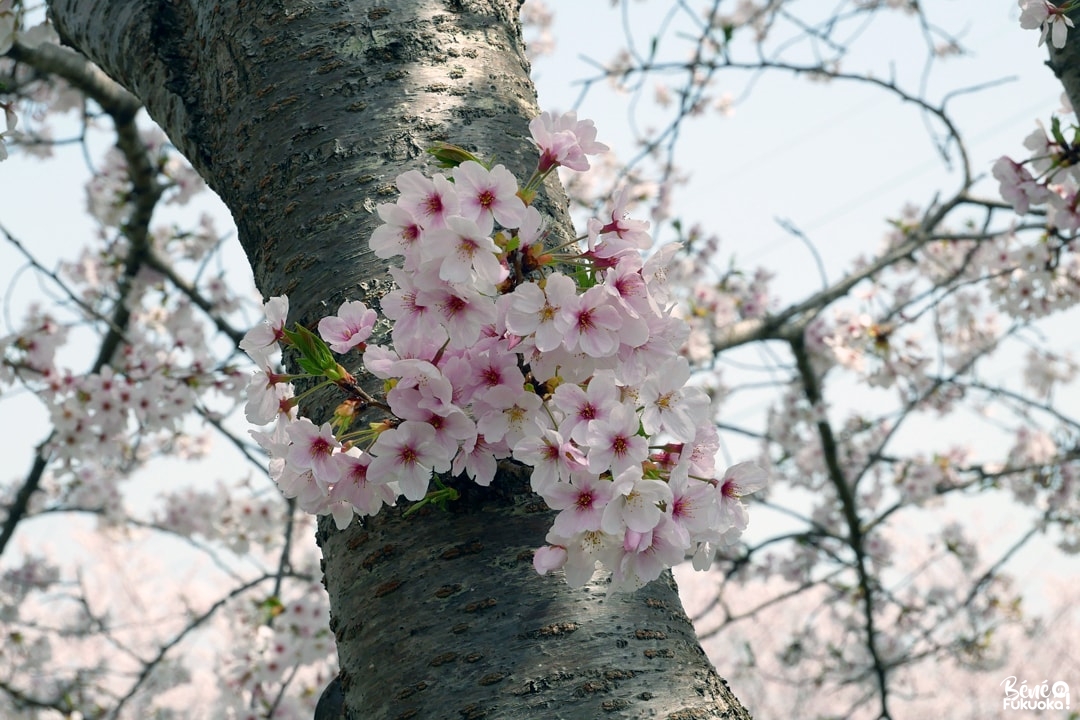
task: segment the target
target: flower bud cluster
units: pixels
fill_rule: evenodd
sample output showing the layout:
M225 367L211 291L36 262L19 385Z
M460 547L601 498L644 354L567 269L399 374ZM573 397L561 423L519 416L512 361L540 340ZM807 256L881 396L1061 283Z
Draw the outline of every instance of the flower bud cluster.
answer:
M398 287L381 300L382 314L392 321L391 346L368 345L377 314L358 301L343 303L337 315L319 321L319 338L303 328L286 329L287 297L272 298L266 305L267 321L250 332L241 345L264 367L249 384L248 418L259 425L277 419L272 431L253 434L271 456L271 476L307 512L332 515L340 528L348 526L354 513L370 516L401 495L413 502L444 502L457 496L437 478L439 474L465 475L485 487L495 479L498 460L512 458L533 467L531 486L558 515L533 563L540 574L562 567L571 586L589 581L599 561L611 571L616 589L635 589L694 551L700 567L707 567L716 546L732 542L746 526L748 515L739 497L764 487L765 472L745 462L718 474L713 459L719 445L706 392L690 384L690 363L678 353L689 333L685 322L672 314L665 267L676 247L663 248L646 262L641 253L652 245L647 223L625 217L626 194L618 194L610 211L589 222L586 236L552 249L542 244L546 234L541 215L530 203L545 176L559 166L586 171L588 155L607 149L595 141L595 127L569 114L554 118L545 113L530 126L541 156L536 172L522 188L505 166L490 167L462 149L444 145L432 151L451 171L429 177L412 170L397 177L398 201L376 208L383 222L369 241L376 256L401 260L390 271ZM318 426L297 414L292 377L273 373L268 357L280 341L299 351L301 368L354 394L329 423ZM384 381L385 399L368 398L331 354L361 350L365 372ZM384 409L387 419L354 430L355 407Z

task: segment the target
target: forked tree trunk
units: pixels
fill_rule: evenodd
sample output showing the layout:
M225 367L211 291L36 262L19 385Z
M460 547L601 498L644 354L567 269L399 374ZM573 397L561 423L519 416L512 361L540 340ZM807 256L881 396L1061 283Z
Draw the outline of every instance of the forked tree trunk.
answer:
M423 149L435 140L452 141L506 164L521 177L536 163L526 124L538 111L520 34L516 0L233 2L182 0L53 0L50 11L61 37L134 92L232 211L261 293L267 297L287 292L291 301L290 319L309 324L349 298L375 302L389 287L384 265L367 248L377 204L393 200L396 175L425 165ZM319 531L348 714L352 718L749 718L711 667L683 610L669 574L630 596L608 596L603 581L572 591L561 578L536 576L531 567L531 550L541 545L552 516L528 490L527 476L512 469L501 474L489 492L470 487L449 513L427 512L404 521L396 508L340 533L323 521ZM541 207L558 235L571 234L560 190L551 187ZM326 418L327 406L307 407L316 421Z

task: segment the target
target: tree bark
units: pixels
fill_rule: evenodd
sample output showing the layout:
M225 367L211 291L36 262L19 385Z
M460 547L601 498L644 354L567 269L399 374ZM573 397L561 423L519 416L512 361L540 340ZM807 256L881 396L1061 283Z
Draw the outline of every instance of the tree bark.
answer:
M292 320L309 325L350 298L373 305L391 287L384 266L367 248L377 204L394 200L396 175L425 165L423 149L436 140L453 142L503 163L521 178L536 164L526 125L538 112L521 39L516 0L346 1L198 3L179 0L52 0L50 11L60 36L137 95L232 212L259 289L266 296L289 294ZM319 535L348 718L749 718L705 657L679 601L670 573L634 594L607 596L603 579L574 591L560 578L535 575L530 552L542 544L552 516L529 490L524 470L507 466L489 489L458 483L464 495L448 512L430 511L404 520L396 507L341 532L321 521ZM560 189L551 186L541 207L557 236L572 234ZM317 423L327 417L329 397L305 408Z
M1077 30L1071 28L1064 48L1058 49L1048 39L1047 44L1049 55L1048 65L1063 86L1070 105L1075 109L1080 108L1080 45L1077 41ZM1067 13L1071 20L1075 23L1080 20L1080 8ZM1054 4L1061 6L1065 0L1055 0Z

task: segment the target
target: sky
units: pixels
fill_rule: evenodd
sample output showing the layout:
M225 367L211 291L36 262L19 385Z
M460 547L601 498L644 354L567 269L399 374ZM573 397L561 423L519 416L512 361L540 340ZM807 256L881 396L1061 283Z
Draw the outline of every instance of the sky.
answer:
M835 280L857 254L873 252L901 207L908 202L924 207L938 191L951 192L959 182L937 153L918 110L884 93L855 83L819 84L778 72L760 76L744 73L718 73L715 94L730 93L734 101L729 118L714 113L689 122L683 130L681 155L691 179L679 192L675 211L689 225L697 222L722 239L722 252L749 266L761 264L776 274L775 289L784 303L803 297L821 285L808 249L779 226L778 219L791 221L807 235L823 259L830 278ZM928 0L923 3L937 24L954 32L971 52L936 65L926 89L932 101L955 89L986 85L986 89L952 97L949 105L969 142L974 172L988 176L992 162L1002 154L1021 155L1023 137L1060 105L1060 89L1044 62L1046 49L1037 47L1037 33L1019 29L1017 3L980 0ZM583 96L581 80L595 74L595 62L608 62L624 41L623 27L632 27L635 46L644 49L672 3L630 0L620 7L594 0L555 4L555 54L535 61L534 72L542 110L578 109L579 116L595 120L599 138L625 159L636 151L626 124L633 95L618 94L600 83ZM16 156L0 165L0 223L51 267L61 257L72 258L94 231L83 213L86 161L76 145L58 149L56 160L42 163ZM859 43L873 51L855 51L845 60L844 69L866 70L917 91L925 56L922 45L908 52L904 45L919 34L898 12L892 22L873 23ZM44 413L35 401L16 392L2 398L9 419L0 448L6 457L4 482L24 476L35 445L47 435ZM53 292L33 278L11 246L0 241L0 288L4 288L0 335L17 323L27 302ZM763 412L760 398L732 406L728 420L750 423ZM1016 526L1018 520L1005 505L987 510L987 529ZM156 467L156 482L185 482L193 475L190 467ZM1050 572L1026 555L1017 560L1016 569L1035 583ZM237 285L251 280L236 242L224 261L235 268ZM229 467L215 454L211 476L226 479L251 472L247 466ZM206 200L181 212L211 211L224 230L229 216L217 203ZM1080 334L1070 332L1055 340L1055 347L1080 354ZM673 58L685 57L673 31L661 48ZM647 108L636 119L643 126L658 119ZM99 142L87 154L96 163L104 149ZM996 184L986 181L977 187L990 195ZM1075 564L1062 564L1060 573L1074 572ZM134 491L152 495L152 485ZM735 445L733 453L752 451Z

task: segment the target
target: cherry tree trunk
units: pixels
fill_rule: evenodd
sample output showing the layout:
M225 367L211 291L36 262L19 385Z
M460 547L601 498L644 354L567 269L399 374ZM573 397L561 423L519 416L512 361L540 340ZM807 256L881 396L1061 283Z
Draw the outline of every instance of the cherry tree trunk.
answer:
M52 0L49 11L61 37L136 94L230 209L262 295L290 295L292 321L309 324L353 298L372 304L390 288L385 266L367 248L377 204L394 200L396 175L425 165L424 148L437 140L453 142L500 161L523 178L537 159L526 124L539 112L520 36L516 0L219 2L176 0ZM422 512L405 520L397 507L342 532L322 521L319 532L345 699L344 718L749 718L704 656L669 574L630 595L608 595L602 577L583 589L568 589L561 577L539 577L531 568L531 551L542 544L552 516L529 490L525 471L507 467L489 490L461 485L464 496L447 511ZM541 207L557 236L571 234L560 189L550 186ZM316 423L326 418L331 398L307 406Z

